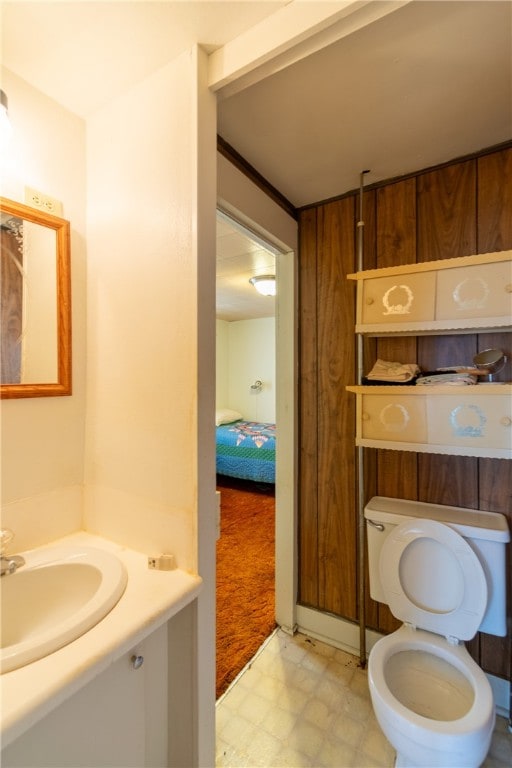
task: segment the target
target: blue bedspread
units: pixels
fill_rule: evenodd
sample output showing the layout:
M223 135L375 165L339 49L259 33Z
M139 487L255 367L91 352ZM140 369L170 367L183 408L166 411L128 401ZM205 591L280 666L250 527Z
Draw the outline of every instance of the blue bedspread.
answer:
M244 479L270 483L275 483L276 424L241 421L216 427L216 470L218 474Z

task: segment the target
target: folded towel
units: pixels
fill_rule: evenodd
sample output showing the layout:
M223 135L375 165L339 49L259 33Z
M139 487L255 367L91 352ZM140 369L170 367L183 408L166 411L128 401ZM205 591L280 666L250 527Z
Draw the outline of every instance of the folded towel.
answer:
M416 385L421 386L427 386L446 385L457 386L474 385L478 381L477 376L471 374L455 373L446 373L444 374L437 374L426 376L420 376L416 381Z
M367 377L370 380L374 380L392 382L406 382L412 380L420 371L419 367L415 364L404 364L397 362L389 362L378 359Z

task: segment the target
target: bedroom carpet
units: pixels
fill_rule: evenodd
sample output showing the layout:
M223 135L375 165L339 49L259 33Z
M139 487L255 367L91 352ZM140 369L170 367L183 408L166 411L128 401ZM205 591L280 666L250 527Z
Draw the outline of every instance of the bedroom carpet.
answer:
M216 694L218 698L249 661L275 627L275 611L274 580L275 558L274 552L275 534L274 516L275 506L274 487L221 479L217 486L221 493L221 535L217 543L217 594L216 617L217 621L216 642L217 659L216 664Z

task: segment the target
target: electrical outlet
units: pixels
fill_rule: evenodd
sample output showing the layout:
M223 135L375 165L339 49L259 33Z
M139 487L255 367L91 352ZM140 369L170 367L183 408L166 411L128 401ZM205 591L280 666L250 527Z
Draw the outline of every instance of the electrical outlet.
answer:
M50 214L58 216L62 216L62 202L30 187L25 187L25 201L27 205L31 206Z

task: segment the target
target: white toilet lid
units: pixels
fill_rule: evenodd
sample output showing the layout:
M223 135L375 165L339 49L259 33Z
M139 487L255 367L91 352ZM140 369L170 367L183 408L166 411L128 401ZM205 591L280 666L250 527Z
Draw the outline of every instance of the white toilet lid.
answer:
M478 630L487 606L487 583L483 569L477 556L463 537L447 525L436 521L424 519L413 519L398 525L387 537L382 546L380 561L380 574L387 604L395 617L414 626L442 635L463 640L472 639Z

